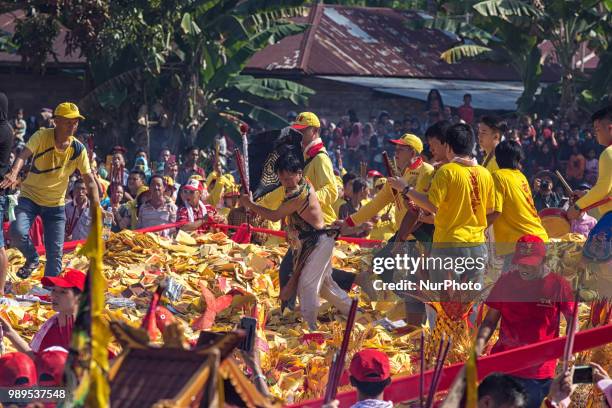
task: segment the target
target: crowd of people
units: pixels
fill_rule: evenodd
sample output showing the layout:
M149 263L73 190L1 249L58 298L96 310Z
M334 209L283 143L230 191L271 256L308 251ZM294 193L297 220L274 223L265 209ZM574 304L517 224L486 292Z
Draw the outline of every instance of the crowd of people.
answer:
M486 300L488 311L478 332L476 352L484 355L487 343L499 325L500 335L492 353L558 337L561 314L570 317L576 305L568 283L545 265L547 233L538 214L539 209L565 206L574 231L591 238L595 230L609 241L612 205L609 200L612 184L612 106L594 113L589 124L580 126L561 120L533 120L527 116L505 119L489 114L476 119L469 94L456 112L444 105L438 91L429 92L425 121L410 118L394 122L385 111L363 125L352 111L336 124L320 119L312 111L289 116L294 130L302 134L303 158L290 154L279 157L274 166L281 186L257 201L241 191L225 137L218 138L216 153L211 155L192 145L179 155L162 146L154 161L143 148L137 151L130 167L127 148L118 145L105 155L92 149L89 142L75 137L82 116L75 104L67 102L56 106L47 126L33 132L19 109L15 119L8 120L7 98L0 94L0 185L4 192L1 213L10 221L8 239L27 259L16 275L26 279L40 266L35 244L44 244L47 259L42 285L51 289L57 314L29 345L2 319L3 330L21 352L34 354L51 346L66 347L82 284L76 270L62 271L62 249L65 241L86 239L92 222L92 208L101 207L107 230L114 231L172 225L157 233L169 237L177 230L207 232L213 223L239 226L246 222L286 231L290 249L280 265L280 296L284 307L294 308L298 297L302 317L311 330L316 330L320 296L327 300L342 314L348 314L351 302L346 290L357 283L367 293L371 270L353 274L331 268L334 242L338 235L377 239L387 243L376 256L394 255L398 242L426 242L428 257L496 258L502 265L502 274ZM545 400L557 407L568 395L568 372L555 379L555 360L510 375L496 375L482 381L479 392L482 407L503 406L537 408ZM390 383L388 361L384 353L366 350L356 354L350 366L351 382L359 391L359 407L390 406L381 401L384 389ZM436 312L415 296L402 296L406 306L406 322L417 327L426 322L435 326ZM428 269L428 278L440 282L455 274L446 265ZM4 247L0 253L0 295L4 294L7 264ZM462 276L462 281L483 282L484 265ZM561 170L574 191L558 191L555 170ZM514 293L523 292L528 301L508 304L508 287ZM598 204L599 222L583 209ZM609 255L590 255L591 262L608 262ZM397 278L392 269L380 275L388 282ZM389 169L382 156L385 150L394 158ZM557 299L542 309L538 299ZM439 300L452 300L451 293L439 293ZM490 242L496 243L495 254L488 254ZM610 383L599 386L609 394ZM600 381L607 376L598 366ZM37 227L43 234L32 233Z

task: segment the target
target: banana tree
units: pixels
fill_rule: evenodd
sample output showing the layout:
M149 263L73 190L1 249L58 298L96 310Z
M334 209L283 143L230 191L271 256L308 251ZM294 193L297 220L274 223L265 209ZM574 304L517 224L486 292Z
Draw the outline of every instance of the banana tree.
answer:
M427 28L438 29L456 34L461 41L442 53L440 57L448 63L455 63L465 59L482 59L510 65L520 76L524 89L517 102L518 111L527 111L532 106L541 75L540 52L538 47L539 37L531 31L531 22L541 14L540 10L528 3L517 0L488 0L459 5L455 4L442 10L432 18L426 18L410 24L411 28Z
M553 44L557 61L562 69L560 108L561 115L572 117L578 112L578 99L576 93L576 79L582 76L576 65L576 56L581 44L592 41L605 41L604 36L612 30L612 18L610 12L610 1L588 0L557 0L553 1L543 1L545 13L536 21L536 25L542 37L548 40ZM601 7L605 4L609 8L605 10Z
M467 24L459 24L454 31L462 39L461 43L444 52L441 57L451 64L464 58L476 58L499 59L500 53L506 57L501 59L511 64L520 75L524 85L524 91L518 102L518 108L522 111L528 110L533 104L535 91L538 89L541 72L541 57L538 45L544 40L549 40L553 45L557 61L561 67L562 73L560 105L562 114L571 114L576 110L575 78L578 73L575 66L575 56L581 44L586 41L601 40L605 33L611 31L610 1L588 0L539 0L530 2L519 0L489 0L479 2L473 5L476 15L472 25ZM443 15L427 23L431 25L444 25L449 16ZM603 4L607 9L607 13L603 8Z
M292 23L288 18L304 14L303 0L196 0L188 2L177 0L158 2L139 0L131 5L112 2L109 12L111 17L106 29L100 35L106 42L115 45L104 47L105 51L88 57L95 87L81 102L102 107L99 117L107 117L120 112L135 118L138 106L160 99L170 114L174 146L182 136L186 143L207 143L222 126L232 136L237 135L237 119L260 121L277 127L286 124L282 118L263 108L247 101L248 95L274 100L285 99L303 105L313 93L310 89L288 81L259 79L240 75L250 58L258 51L288 36L304 32L306 25Z

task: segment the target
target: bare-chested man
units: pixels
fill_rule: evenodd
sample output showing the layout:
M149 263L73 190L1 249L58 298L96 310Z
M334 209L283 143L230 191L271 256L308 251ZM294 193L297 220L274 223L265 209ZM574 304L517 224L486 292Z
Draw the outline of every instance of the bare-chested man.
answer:
M287 239L293 252L293 272L288 283L281 291L281 300L289 299L296 291L300 301L300 309L303 317L311 330L315 330L319 305L319 295L334 305L344 314L348 314L351 300L332 278L332 267L331 262L337 230L326 228L322 209L313 187L303 176L303 168L301 162L291 154L277 158L276 169L279 179L285 190L285 199L278 209L271 210L253 203L252 199L246 195L241 196L241 204L263 218L275 221L286 218Z

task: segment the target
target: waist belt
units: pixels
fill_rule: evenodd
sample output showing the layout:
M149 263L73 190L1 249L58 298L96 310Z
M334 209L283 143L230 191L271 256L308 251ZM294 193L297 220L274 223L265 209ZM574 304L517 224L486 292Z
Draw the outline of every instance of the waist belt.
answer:
M337 228L323 228L323 229L307 231L300 232L297 237L302 241L310 238L317 237L323 235L327 235L332 236L335 240L340 234L340 230Z

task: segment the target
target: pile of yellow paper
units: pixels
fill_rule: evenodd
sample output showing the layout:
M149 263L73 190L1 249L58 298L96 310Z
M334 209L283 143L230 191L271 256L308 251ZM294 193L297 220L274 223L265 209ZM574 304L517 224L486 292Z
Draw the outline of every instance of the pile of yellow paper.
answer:
M200 329L223 331L234 329L242 316L248 315L260 319L257 344L260 351L261 363L272 393L289 403L317 397L323 394L333 354L340 346L346 319L325 302L320 309L318 331L310 332L302 322L299 313L287 310L281 312L279 299L278 266L287 250L286 246L266 247L249 244L236 244L223 233L210 233L194 236L181 232L172 241L150 233L144 234L125 231L113 235L106 245L104 260L104 272L108 281L106 313L109 319L121 320L138 327L149 303L150 296L163 277L170 277L185 288L177 302L163 298L162 303L172 311L184 330L185 335L194 345ZM404 306L397 297L374 302L356 288L350 295L359 297L362 311L358 314L347 360L358 350L369 347L383 350L390 358L393 376L418 372L418 350L421 330L389 330L376 322L387 317L387 322L402 319ZM40 325L54 313L48 304L31 303L20 307L0 306L0 313L29 341ZM374 251L338 241L333 260L334 267L354 272L366 271ZM24 295L40 284L43 266L27 280L17 278L15 273L25 260L15 249L9 249L9 279L13 284L13 292ZM88 260L75 251L64 255L64 265L87 271ZM462 361L466 358L472 333L465 332L463 341L454 338L453 344L466 344L465 351L452 353L447 363ZM120 346L115 343L110 348L120 353ZM343 378L343 387L348 388L348 378ZM5 346L10 350L11 346L5 338Z

